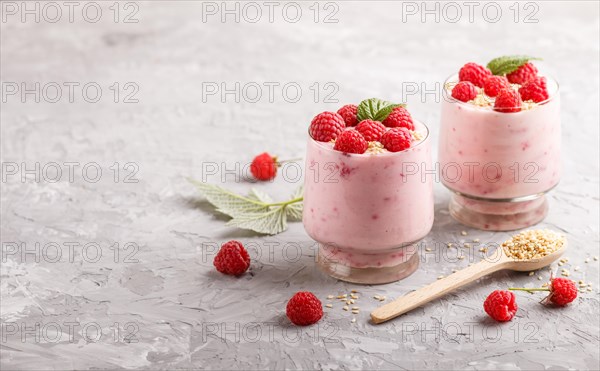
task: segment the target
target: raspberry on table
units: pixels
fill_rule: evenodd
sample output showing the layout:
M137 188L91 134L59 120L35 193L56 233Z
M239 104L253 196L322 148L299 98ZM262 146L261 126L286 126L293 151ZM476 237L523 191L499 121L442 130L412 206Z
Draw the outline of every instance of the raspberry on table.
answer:
M530 100L536 103L539 103L548 99L549 98L549 94L547 90L546 77L535 77L523 85L519 89L519 93L523 101L528 101Z
M478 87L483 88L486 78L492 75L491 71L485 67L475 63L470 62L464 65L459 71L459 81L468 81L472 83Z
M412 134L406 128L402 127L398 127L389 129L382 137L380 141L383 145L385 149L391 152L397 152L402 151L410 147L412 139Z
M343 131L346 126L346 124L343 117L337 113L329 112L324 112L315 116L311 122L309 133L314 140L322 142L328 142L335 138Z
M578 294L578 290L575 282L566 278L554 278L551 282L550 288L551 292L548 298L549 301L559 306L564 306L570 303L576 299Z
M368 149L368 144L364 137L356 130L345 130L338 136L334 145L334 150L340 151L345 153L362 154Z
M506 75L506 77L510 83L522 85L526 83L536 77L538 72L537 68L530 61L520 67L516 70Z
M347 127L349 127L354 126L358 124L357 113L357 106L353 104L347 104L349 105L345 105L338 110L337 113L343 118L345 122Z
M409 130L413 130L415 129L412 117L406 108L400 106L393 109L386 119L382 122L385 126L393 128L396 127L404 127Z
M515 299L515 295L511 291L495 290L485 299L483 307L486 313L492 318L497 321L502 322L510 321L515 315L518 309Z
M250 267L250 256L240 241L231 240L221 246L221 248L214 259L213 264L219 272L224 274L238 276L244 273Z
M497 76L493 75L488 77L485 81L484 86L484 92L487 96L492 97L496 97L499 93L502 90L510 88L510 84L506 77L502 76Z
M498 112L509 113L515 113L521 111L522 101L520 96L518 92L511 88L500 91L494 103L494 110Z
M385 132L386 128L381 122L368 119L362 121L356 126L355 130L359 132L365 139L365 140L370 142L373 141L379 141L381 137Z
M257 180L261 180L266 181L275 178L277 171L277 158L272 156L265 152L255 157L252 162L250 168L251 173Z
M312 292L297 292L288 302L286 308L286 314L292 323L299 326L305 326L313 324L319 321L323 315L322 303Z
M458 100L463 102L467 102L476 98L477 96L477 89L474 84L468 81L459 81L453 88L451 93L452 97Z

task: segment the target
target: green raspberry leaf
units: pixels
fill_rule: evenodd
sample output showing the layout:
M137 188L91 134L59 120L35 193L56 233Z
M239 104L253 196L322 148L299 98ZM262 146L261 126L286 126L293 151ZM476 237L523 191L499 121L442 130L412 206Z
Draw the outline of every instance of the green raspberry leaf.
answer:
M357 118L359 122L366 119L369 119L377 121L382 121L386 119L394 108L399 107L405 107L405 104L396 104L375 98L371 98L362 101L359 105L357 111Z
M303 207L303 187L299 187L293 194L289 200L281 202L273 202L272 198L267 194L253 188L247 196L240 195L222 188L218 186L196 181L189 179L190 182L195 185L210 203L215 207L218 212L225 214L231 217L226 225L233 226L254 231L259 233L272 235L280 233L287 229L287 218L289 217L293 220L301 220Z
M532 60L543 60L540 58L523 55L512 55L510 56L504 56L496 58L492 60L487 64L487 68L491 71L493 75L505 75L515 71L520 67Z

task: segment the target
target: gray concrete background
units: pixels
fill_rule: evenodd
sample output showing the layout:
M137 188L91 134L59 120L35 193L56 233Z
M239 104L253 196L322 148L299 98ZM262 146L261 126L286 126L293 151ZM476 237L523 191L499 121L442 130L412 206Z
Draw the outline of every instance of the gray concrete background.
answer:
M112 2L102 2L102 17L94 24L95 8L88 6L85 20L80 2L70 23L66 6L58 23L47 22L56 15L49 7L37 23L31 15L23 22L4 1L1 29L1 77L4 92L14 85L40 83L40 103L31 95L5 95L1 112L2 177L1 369L138 368L285 369L595 369L599 368L599 262L592 259L599 254L598 136L599 108L599 11L598 2L521 2L516 20L513 2L496 3L502 11L499 21L493 24L494 8L488 8L488 21L482 14L485 3L477 3L471 23L464 3L458 3L463 13L457 23L452 9L439 2L438 21L431 14L422 22L422 3L348 2L320 3L317 21L312 2L303 2L301 19L293 24L294 8L288 8L288 21L281 16L285 3L277 3L272 24L261 1L262 16L255 24L253 8L236 22L230 14L224 23L199 2L185 1L120 3L117 20ZM283 158L303 156L307 124L316 113L373 96L407 102L413 115L429 124L436 142L440 107L434 94L425 95L468 60L483 63L501 54L528 54L544 57L543 67L561 83L564 160L563 182L550 195L550 214L540 226L565 232L570 242L569 263L551 270L570 269L572 279L593 283L593 291L581 294L574 304L561 309L540 306L541 295L518 294L519 311L514 321L500 326L487 318L481 304L490 291L515 286L538 286L549 278L549 269L529 276L525 273L499 272L391 322L376 326L368 323L368 313L378 305L372 295L397 297L481 258L477 248L461 249L468 258L461 260L444 243L479 238L483 243L504 241L509 233L485 233L465 228L451 219L447 212L448 192L436 184L436 218L418 272L401 282L379 286L356 286L321 275L314 265L315 247L299 223L290 223L288 231L270 238L224 226L226 218L215 215L185 178L189 176L221 184L221 175L207 175L206 164L216 163L220 174L246 164L254 155L266 150ZM290 326L285 317L285 302L296 291L309 290L321 297L359 290L357 322L335 302L318 325L300 329ZM251 272L238 279L222 276L211 267L216 245L234 238L246 243L253 257ZM301 183L292 171L268 184L253 184L230 174L225 181L227 188L245 192L253 186L283 200ZM203 83L224 83L230 88L254 82L263 85L263 97L255 104L250 89L236 103L233 95L202 97ZM83 84L95 82L103 91L98 103L88 103L81 94ZM295 104L293 88L284 97L281 86L295 82L303 91ZM264 82L279 82L271 103ZM53 104L53 82L62 86L63 97ZM137 103L123 103L124 97L138 86ZM79 83L70 102L65 82ZM324 23L324 16L336 10L337 23ZM416 84L422 92L411 95L402 93ZM56 183L53 164L57 163L63 172ZM118 103L110 86L120 83ZM96 165L103 169L99 180L93 183ZM69 179L68 162L75 162L73 179ZM332 104L324 96L337 87ZM138 23L123 23L131 12ZM21 178L22 162L30 172ZM315 104L314 83L320 93ZM87 100L96 95L89 87Z

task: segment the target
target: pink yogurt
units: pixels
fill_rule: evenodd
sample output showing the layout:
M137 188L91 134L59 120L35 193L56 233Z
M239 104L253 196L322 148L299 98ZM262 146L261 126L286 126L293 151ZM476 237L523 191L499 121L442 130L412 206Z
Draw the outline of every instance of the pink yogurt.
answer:
M389 267L405 262L415 254L417 248L408 246L424 237L431 229L434 215L432 181L432 176L423 176L422 172L414 170L424 168L431 169L431 149L427 126L415 121L416 130L424 134L424 138L405 151L394 153L364 154L348 154L333 150L333 145L309 139L307 149L303 221L306 232L321 245L321 253L341 264L356 268Z

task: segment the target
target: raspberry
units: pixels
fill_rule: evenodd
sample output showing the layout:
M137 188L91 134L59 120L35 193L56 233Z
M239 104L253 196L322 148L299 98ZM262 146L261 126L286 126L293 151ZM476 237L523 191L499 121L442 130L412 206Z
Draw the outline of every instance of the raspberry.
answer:
M539 103L550 98L547 90L546 81L545 77L536 77L526 83L519 88L519 93L523 101L527 101L530 100L536 103Z
M521 111L522 101L520 95L516 91L512 89L506 89L501 91L496 98L494 105L494 110L499 112L508 113L513 113Z
M309 132L312 138L318 141L324 142L328 142L335 138L342 132L346 125L344 118L337 113L329 112L324 112L315 116L312 121L309 130Z
M310 292L297 292L288 302L286 308L286 313L291 322L295 324L295 325L304 326L313 324L319 321L323 315L322 303L315 295Z
M485 67L482 66L475 63L467 63L460 69L459 74L459 81L468 81L472 83L476 86L482 88L487 77L491 76L491 71Z
M411 143L412 137L411 133L407 129L403 127L389 129L383 136L380 141L383 144L384 148L391 152L397 152L402 151L410 147Z
M334 150L340 151L345 153L349 153L362 154L367 150L368 144L364 137L360 133L355 130L344 130L335 141Z
M506 75L506 77L510 83L523 85L524 84L537 76L538 69L531 63L529 62L520 67L516 70Z
M250 267L250 257L248 253L240 242L233 240L222 245L213 262L214 265L219 272L229 275L239 276L245 272Z
M551 282L551 293L548 298L551 302L559 306L564 306L573 301L577 298L578 290L574 281L564 278L554 278Z
M381 137L385 132L386 128L381 122L368 119L362 121L357 125L355 129L368 141L379 141Z
M277 169L277 159L265 152L255 157L252 162L250 168L251 173L256 179L265 181L273 179L276 175Z
M456 84L452 90L451 96L458 100L463 102L467 102L476 98L477 94L477 89L473 83L466 81L461 81Z
M404 127L410 130L414 130L414 124L411 116L407 109L400 106L393 109L386 119L382 122L385 126L394 128L395 127Z
M352 104L348 104L340 108L337 112L343 118L345 122L347 127L355 126L358 122L357 117L357 106Z
M509 321L513 318L517 311L518 307L515 301L515 294L509 291L495 290L486 298L483 306L486 313L495 320L501 322Z
M503 76L495 76L493 75L488 77L485 81L484 86L484 91L487 96L492 97L496 97L499 93L502 90L510 88L510 84L507 79Z

